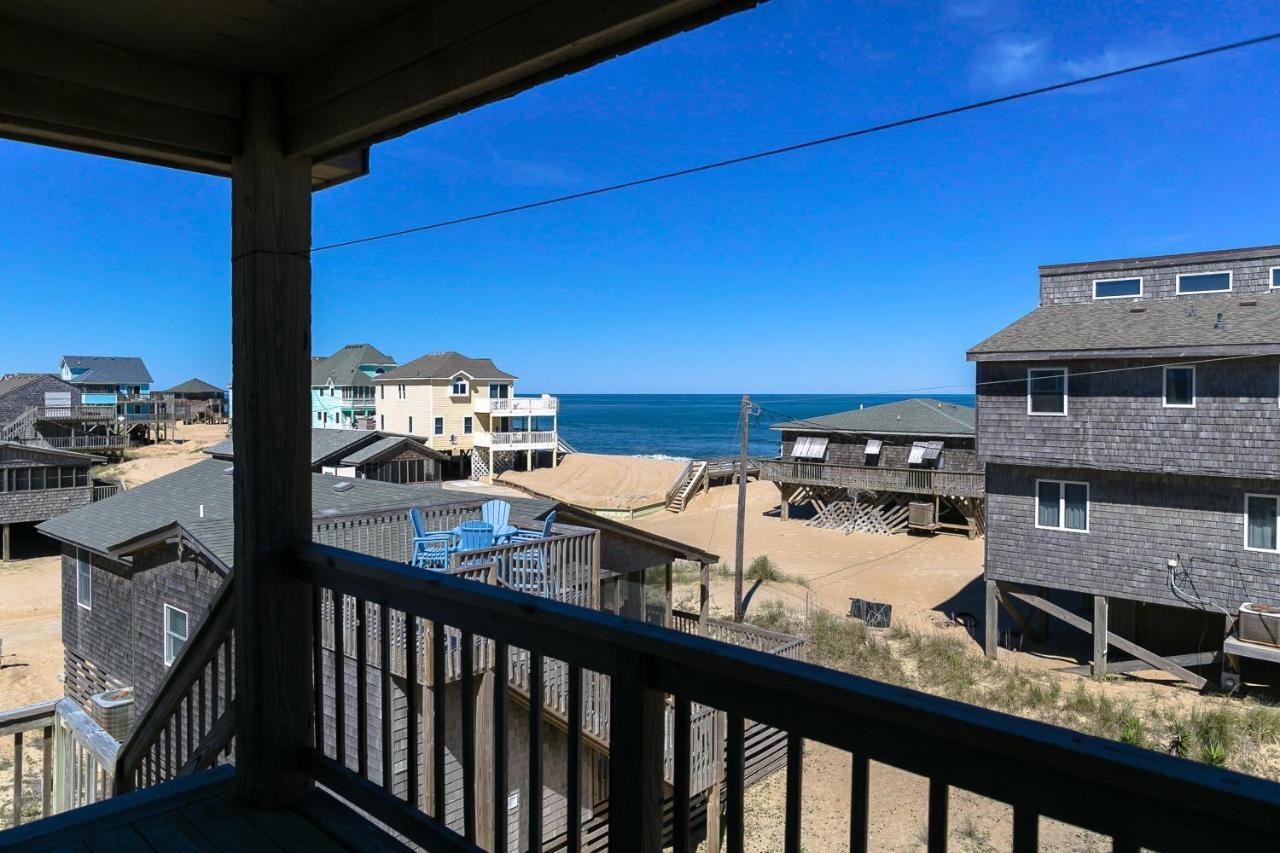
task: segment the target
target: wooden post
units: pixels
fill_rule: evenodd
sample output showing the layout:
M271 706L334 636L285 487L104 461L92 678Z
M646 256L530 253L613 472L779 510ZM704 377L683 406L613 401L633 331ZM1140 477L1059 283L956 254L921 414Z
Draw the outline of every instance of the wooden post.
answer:
M747 479L746 475L748 464L749 418L751 407L749 396L744 395L742 399L740 419L741 423L740 450L738 472L738 497L736 535L734 593L734 622L743 621L743 591L746 505L747 493Z
M997 582L988 578L985 582L984 650L986 657L993 660L997 658L998 648L998 635L999 593Z
M597 529L592 537L591 566L591 609L599 609L601 605L601 574L602 552L602 532Z
M41 817L49 817L52 813L52 797L54 765L53 749L54 733L54 725L44 727L42 734L42 806Z
M670 560L664 567L664 619L663 626L667 628L672 627L673 619L673 564Z
M236 431L234 474L237 729L236 744L237 789L241 800L266 808L302 799L313 785L298 759L313 741L310 639L313 630L310 587L292 579L291 549L311 539L310 431L309 427L311 168L309 157L286 157L279 83L255 77L244 84L242 110L242 151L232 161L232 247L233 381L245 402Z
M1101 595L1095 595L1093 601L1092 637L1093 641L1092 672L1093 678L1102 679L1106 675L1108 640L1108 601L1106 597Z
M609 790L610 836L626 840L621 848L648 853L659 853L662 849L664 784L663 780L665 699L662 693L648 688L644 660L638 655L623 655L617 671L611 674L610 697L611 719L611 742Z
M708 563L702 562L700 566L699 620L699 633L704 636L707 634L707 623L709 615L710 585L710 567Z
M494 849L494 813L505 813L505 803L497 804L494 799L494 679L494 668L483 659L484 665L480 676L476 681L477 694L474 717L475 735L475 760L474 789L470 794L474 799L476 810L475 817L476 843L485 850ZM496 571L492 569L485 573L485 584L492 586L497 584ZM481 647L485 656L493 653L492 641Z
M786 521L790 519L790 497L786 485L780 483L779 488L781 499L780 514L781 520Z
M7 562L11 560L11 555L10 524L6 523L0 527L0 560Z

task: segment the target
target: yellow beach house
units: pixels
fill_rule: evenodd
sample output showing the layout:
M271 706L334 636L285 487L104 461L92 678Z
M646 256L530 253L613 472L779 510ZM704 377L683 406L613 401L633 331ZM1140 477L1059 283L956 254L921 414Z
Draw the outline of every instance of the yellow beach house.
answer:
M471 358L454 351L427 354L374 378L377 429L418 437L424 444L449 456L456 474L468 474L473 479L492 479L506 470L556 466L560 449L558 433L558 398L548 395L517 397L514 390L517 377L496 367L489 358Z

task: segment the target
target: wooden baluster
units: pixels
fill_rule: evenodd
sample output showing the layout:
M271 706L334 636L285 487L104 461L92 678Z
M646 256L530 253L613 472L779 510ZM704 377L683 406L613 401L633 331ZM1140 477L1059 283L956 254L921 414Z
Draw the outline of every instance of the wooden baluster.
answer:
M334 591L333 596L333 640L334 682L335 686L334 697L335 719L334 725L335 755L336 761L342 766L346 767L346 723L345 674L346 670L344 645L345 637L345 605L346 595Z
M1013 841L1012 845L1013 853L1036 853L1038 846L1038 829L1039 815L1033 808L1026 806L1015 806L1013 818Z
M368 778L368 718L367 659L367 603L358 597L355 601L354 625L355 629L357 694L357 769L361 778Z
M475 637L471 632L462 632L460 651L460 673L462 692L462 765L463 775L464 837L469 841L476 841L476 816L475 787L476 765L474 670L473 656Z
M322 639L324 622L323 615L323 602L324 590L317 586L312 586L313 610L312 660L313 666L313 721L315 737L315 749L325 755L324 724L324 688L323 665L323 646ZM228 668L226 675L229 684L232 676Z
M381 736L382 782L385 790L392 793L394 787L393 766L393 722L392 707L393 703L392 690L390 619L390 608L384 604L379 604L379 666L380 670Z
M22 815L23 750L23 732L16 732L13 737L14 743L14 750L13 768L14 776L12 810L13 816L11 825L15 827L21 823Z
M581 666L570 663L568 668L567 788L568 851L575 853L581 850L581 750L582 730L583 674Z
M419 804L419 736L420 690L417 674L417 652L416 648L417 618L405 612L403 640L405 663L405 675L407 710L406 718L407 744L407 777L406 800L416 808Z
M206 686L206 679L208 664L206 663L199 672L197 684L198 694L198 721L200 736L200 740L209 732L208 723L207 695Z
M674 853L689 853L692 849L690 834L690 811L691 701L678 695L675 699L673 729L673 758L674 814L675 820L673 842Z
M927 848L929 853L945 853L947 846L947 831L949 786L944 782L937 779L929 779L928 825L928 841Z
M195 710L194 706L195 700L195 691L193 686L188 691L185 701L186 722L185 720L186 734L185 753L182 764L186 762L194 751L195 746L199 739L195 737Z
M541 655L530 648L529 713L529 783L528 808L529 846L531 850L542 850L543 797L542 784L543 775L542 761L543 685L544 661Z
M47 726L43 728L41 749L42 757L42 818L52 815L52 794L54 769L53 764L53 752L54 726Z
M433 816L442 823L446 823L445 796L446 742L446 717L445 712L446 692L445 646L447 639L447 629L444 623L436 620L432 625L431 657L433 673L432 696L433 700L432 773Z
M727 716L726 777L726 819L727 845L730 853L741 853L744 845L744 805L745 737L743 716L730 712Z
M787 765L785 821L785 834L784 849L789 853L801 853L801 825L803 769L803 738L795 733L789 733L787 740Z
M853 853L868 853L869 818L869 760L863 754L853 754L852 759L852 771L849 850Z
M498 851L507 851L508 844L507 729L508 653L507 642L495 640L493 644L494 652L494 662L492 728L494 741L493 756L493 783L494 787L493 820L493 850ZM571 853L578 852L571 848Z

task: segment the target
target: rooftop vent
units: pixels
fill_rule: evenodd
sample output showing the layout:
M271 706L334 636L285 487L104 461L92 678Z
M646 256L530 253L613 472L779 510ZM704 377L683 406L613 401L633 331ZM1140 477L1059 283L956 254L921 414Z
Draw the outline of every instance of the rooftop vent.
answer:
M348 491L354 487L354 482L343 482L336 484L332 487L333 491L341 493Z

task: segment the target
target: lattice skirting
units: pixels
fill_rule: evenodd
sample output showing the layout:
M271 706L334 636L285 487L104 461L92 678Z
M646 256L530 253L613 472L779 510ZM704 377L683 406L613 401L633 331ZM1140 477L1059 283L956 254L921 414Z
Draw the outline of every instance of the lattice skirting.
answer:
M95 664L68 650L64 652L65 675L65 693L74 699L83 707L88 707L90 696L104 691L128 686L121 681L106 674Z
M491 476L496 477L506 471L514 469L515 451L494 451L493 456L493 471L489 471L489 453L487 449L474 447L471 451L471 469L470 480L481 480Z

